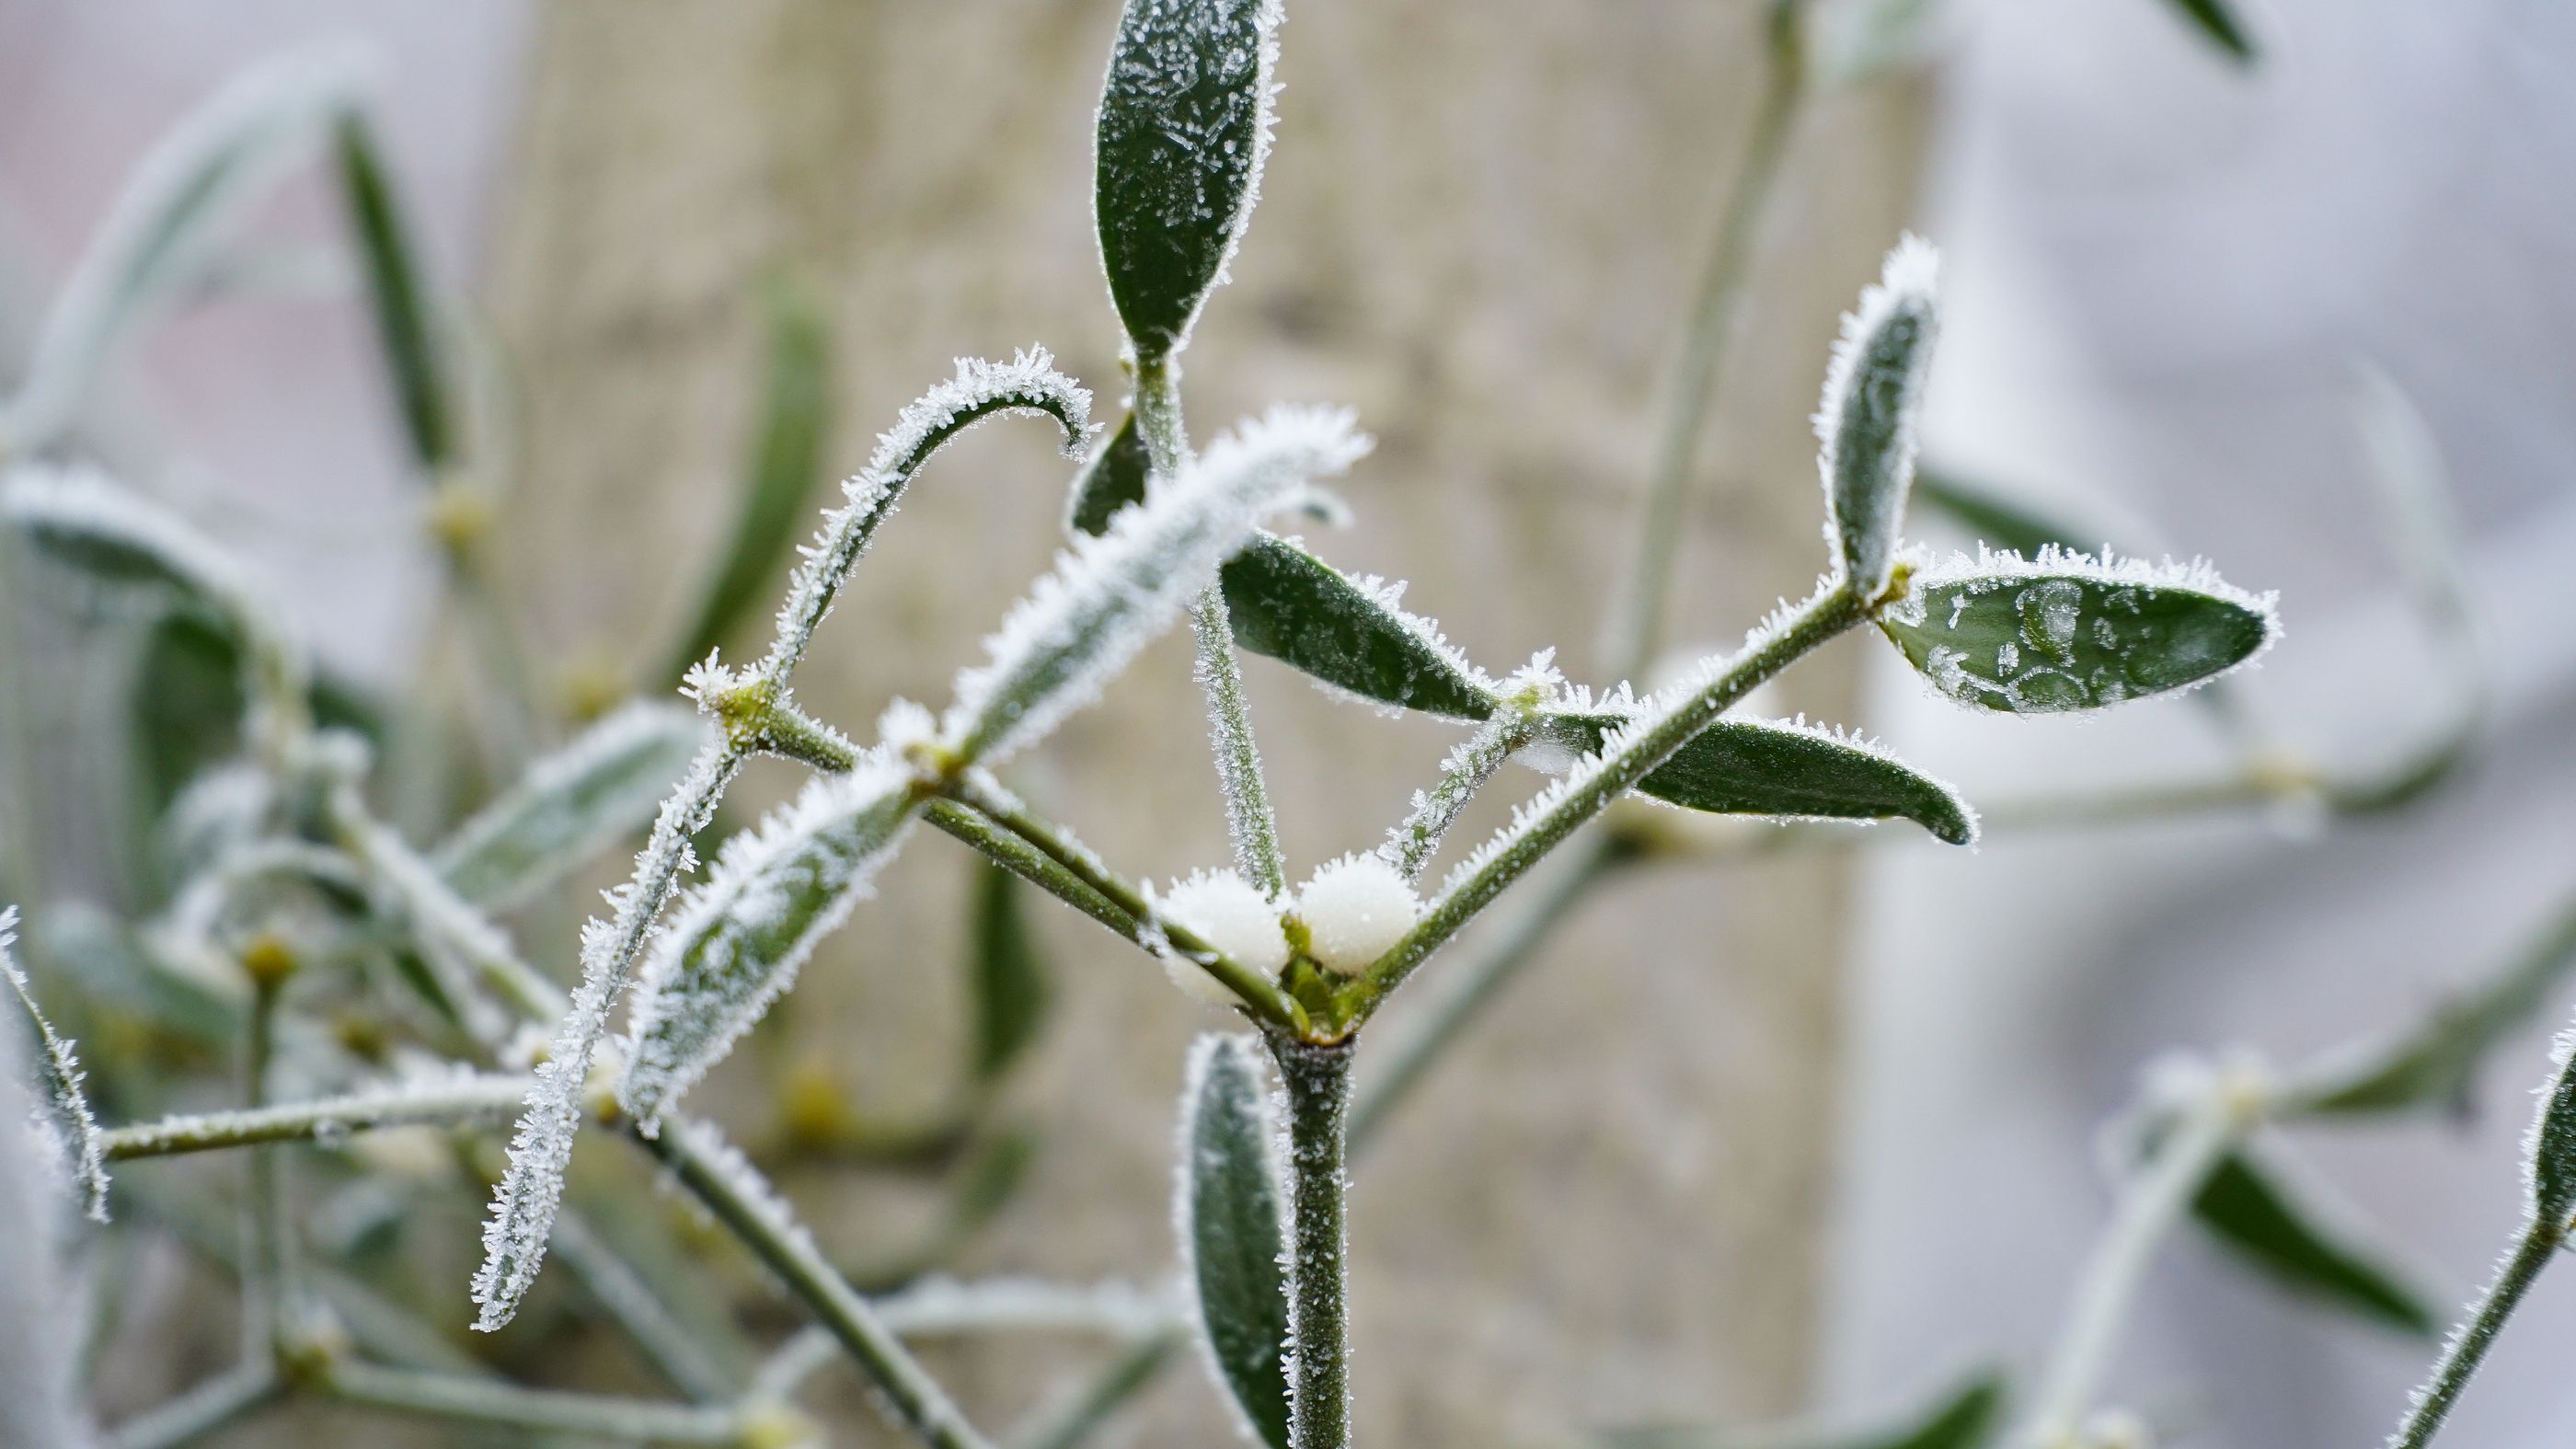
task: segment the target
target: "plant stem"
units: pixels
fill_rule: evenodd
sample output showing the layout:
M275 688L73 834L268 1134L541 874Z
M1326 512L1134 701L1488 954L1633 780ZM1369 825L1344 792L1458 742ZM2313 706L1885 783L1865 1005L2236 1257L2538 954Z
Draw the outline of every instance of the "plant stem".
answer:
M1196 676L1207 697L1218 768L1238 870L1266 894L1277 898L1286 888L1285 865L1243 687L1230 614L1219 585L1211 583L1190 606L1197 647ZM1174 478L1191 458L1180 400L1176 363L1162 356L1137 364L1135 412L1148 455L1150 476L1160 481Z
M1540 723L1534 711L1507 704L1454 749L1445 761L1442 775L1430 791L1417 793L1415 808L1392 830L1383 852L1392 850L1394 862L1409 881L1416 880L1459 814L1505 760L1535 738Z
M244 1352L264 1357L283 1348L285 1335L290 1331L288 1275L290 1250L283 1198L283 1152L277 1145L265 1145L252 1148L243 1205L242 1315ZM248 1022L244 1069L246 1102L254 1114L266 1106L268 1077L273 1057L277 1007L283 981L262 978L255 986Z
M875 1382L900 1424L933 1449L990 1449L987 1444L860 1295L829 1264L771 1191L732 1150L695 1121L671 1118L653 1138L632 1133L809 1308Z
M1771 626L1693 694L1660 714L1596 767L1578 775L1516 829L1511 840L1473 872L1433 901L1413 930L1347 988L1353 1020L1360 1020L1494 899L1567 838L1714 723L1731 706L1792 663L1866 618L1871 605L1838 583L1826 587Z
M1406 1100L1423 1075L1500 996L1534 958L1537 947L1601 878L1627 856L1617 841L1603 838L1589 842L1564 865L1545 890L1511 918L1486 954L1464 968L1446 994L1426 1009L1428 1013L1384 1055L1386 1063L1358 1093L1350 1127L1350 1145L1354 1155L1365 1153L1394 1109Z
M2124 1185L2117 1214L2088 1263L2070 1318L2035 1403L2026 1443L2037 1446L2069 1445L2089 1405L2145 1270L2166 1233L2178 1221L2243 1128L2221 1089L2213 1091L2159 1141L2150 1160L2133 1171Z
M1346 1449L1350 1442L1347 1250L1347 1138L1353 1043L1312 1044L1271 1033L1267 1038L1284 1087L1289 1148L1290 1204L1289 1318L1293 1361L1290 1380L1290 1449Z
M687 1322L635 1265L626 1260L584 1215L567 1207L556 1219L551 1240L564 1265L604 1313L681 1394L702 1405L735 1397L746 1381L749 1354L729 1320L720 1325ZM701 1342L700 1331L715 1342Z
M528 1388L509 1384L351 1363L333 1366L320 1386L323 1394L340 1401L408 1415L622 1441L727 1445L740 1443L743 1425L738 1411L593 1394Z
M1227 985L1251 1009L1266 1021L1304 1035L1310 1026L1304 1009L1269 977L1230 959L1183 926L1158 918L1140 891L1108 868L1089 849L1051 823L1038 819L986 772L970 769L948 782L949 798L976 810L1022 838L1082 884L1140 924L1133 934L1144 945L1147 927L1158 929L1169 943Z
M1661 644L1673 570L1700 441L1740 310L1750 254L1775 190L1788 142L1808 91L1795 0L1775 8L1771 42L1766 49L1761 96L1746 149L1723 204L1718 227L1699 274L1685 327L1682 351L1658 437L1642 520L1638 559L1622 609L1614 654L1623 677L1638 679Z
M1021 837L967 806L945 799L931 801L924 809L925 820L1024 880L1039 887L1130 941L1142 940L1142 922Z
M448 1125L508 1117L517 1111L531 1079L523 1075L480 1074L431 1087L358 1094L235 1111L169 1117L156 1122L112 1128L101 1135L108 1160L119 1161L286 1142L308 1142L336 1133L415 1125Z
M2432 1441L2516 1308L2567 1240L2564 1225L2535 1217L2526 1223L2518 1243L2468 1319L2451 1337L2427 1384L2415 1394L2410 1412L2389 1441L2389 1449L2425 1449Z
M1116 1358L1067 1405L1012 1437L1009 1449L1076 1449L1109 1421L1115 1412L1150 1384L1188 1334L1174 1326L1137 1340Z
M121 1424L107 1439L112 1449L176 1449L218 1431L279 1398L285 1387L272 1368L264 1361L245 1365L205 1381L170 1400Z

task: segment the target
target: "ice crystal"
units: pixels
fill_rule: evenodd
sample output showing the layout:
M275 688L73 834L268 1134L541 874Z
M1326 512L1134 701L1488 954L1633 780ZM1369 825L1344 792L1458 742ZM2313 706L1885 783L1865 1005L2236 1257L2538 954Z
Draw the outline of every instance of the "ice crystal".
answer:
M1120 511L1105 534L1077 539L986 641L988 659L960 675L942 730L944 742L970 760L998 761L1091 701L1109 679L1206 586L1258 519L1303 482L1343 471L1370 446L1345 411L1279 407L1220 440L1139 506Z
M0 909L0 974L6 978L39 1039L43 1054L35 1065L44 1090L33 1125L80 1188L86 1214L94 1223L107 1223L108 1178L102 1137L83 1091L84 1074L72 1042L58 1035L35 1001L31 985L10 952L15 942L16 908Z

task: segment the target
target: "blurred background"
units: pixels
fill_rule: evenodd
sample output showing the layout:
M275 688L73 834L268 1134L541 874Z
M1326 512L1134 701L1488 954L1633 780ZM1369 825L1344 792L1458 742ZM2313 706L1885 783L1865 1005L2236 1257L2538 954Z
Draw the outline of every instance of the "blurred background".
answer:
M1356 1196L1362 1422L1382 1443L1524 1443L1607 1424L1895 1413L1979 1364L2039 1361L2110 1203L2096 1137L2166 1050L2246 1048L2289 1063L2412 1020L2543 929L2576 883L2576 645L2559 598L2576 545L2576 288L2573 13L2533 0L2248 0L2258 60L2239 65L2157 0L1823 6L1842 36L1901 10L1902 60L1818 97L1793 132L1698 468L1674 633L1715 648L1817 568L1809 413L1837 313L1907 225L1942 246L1947 303L1926 454L2001 496L2281 593L2288 637L2238 692L2262 739L2362 777L2400 764L2458 714L2463 646L2423 622L2371 477L2371 420L2408 398L2456 496L2486 704L2473 766L2408 807L2348 819L2274 802L2111 826L1999 828L1972 854L1881 828L1861 850L1654 868L1601 893L1408 1108ZM1089 228L1090 109L1117 8L1106 0L760 0L735 6L0 0L0 381L12 378L55 290L152 142L242 68L314 44L362 48L379 125L439 285L470 318L491 385L492 585L512 618L541 740L663 673L740 486L766 351L761 298L781 284L818 299L833 356L825 469L837 476L951 358L1044 341L1107 402L1121 389ZM1409 601L1498 671L1553 643L1574 678L1609 682L1594 618L1625 555L1695 268L1756 115L1763 5L1289 0L1278 149L1249 239L1189 358L1199 435L1276 398L1351 402L1382 446L1348 489L1360 526L1310 540L1340 567L1414 579ZM333 668L382 692L472 667L368 330L322 178L291 178L247 223L269 263L126 351L79 420L79 445L248 556ZM1213 1024L1088 925L1038 904L1063 1003L1009 1109L1039 1144L1015 1199L944 1267L1151 1278L1170 1261L1163 1186L1182 1045ZM2186 1234L2165 1252L2118 1358L2113 1394L2190 1444L2253 1449L2374 1442L2431 1356L2428 1342L2287 1298ZM944 454L825 634L806 698L855 729L893 693L929 700L1056 543L1062 468L1033 436L997 428ZM816 1094L898 1120L937 1109L960 1031L961 862L921 845L706 1100L748 1134ZM1935 700L1885 651L1841 646L1808 665L1783 704L1863 726L1984 804L2228 776L2238 741L2189 701L2160 701L2084 723L1971 716ZM2538 1023L2504 1046L2473 1114L2296 1135L2301 1178L2394 1253L2440 1315L2478 1286L2521 1210L2516 1148L2548 1035ZM1224 857L1185 646L1169 640L1028 766L1028 788L1134 874L1173 875ZM1447 747L1442 728L1334 702L1259 661L1248 667L1295 860L1365 846ZM2576 1432L2556 1349L2576 1327L2576 1288L2546 1280L2453 1424L2462 1446L2561 1445ZM147 1254L97 1377L111 1417L152 1404L224 1359L228 1324L187 1318L206 1287ZM820 1163L785 1177L804 1209L855 1252L936 1229L943 1188ZM942 1359L968 1399L1018 1408L1073 1370L1054 1348ZM117 883L71 822L27 911L114 901ZM1218 1432L1194 1365L1157 1387L1131 1443ZM398 802L423 834L452 822L505 753L463 729L452 794ZM105 664L46 655L38 727L62 745ZM513 918L541 965L566 969L578 891ZM470 1252L472 1193L419 1229ZM462 1325L462 1266L422 1314ZM853 1393L834 1432L877 1443ZM594 1354L541 1376L615 1380Z

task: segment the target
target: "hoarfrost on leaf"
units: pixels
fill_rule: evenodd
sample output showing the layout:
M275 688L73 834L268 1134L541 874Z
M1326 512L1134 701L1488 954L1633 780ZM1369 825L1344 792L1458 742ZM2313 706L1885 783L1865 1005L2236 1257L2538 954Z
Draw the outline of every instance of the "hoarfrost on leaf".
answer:
M35 1001L30 982L12 956L17 920L16 907L0 909L0 976L5 976L42 1047L36 1068L43 1090L32 1125L79 1188L87 1217L98 1224L108 1223L108 1179L103 1139L83 1090L84 1074L72 1041L58 1035Z
M1887 257L1880 282L1864 289L1858 307L1844 317L1814 424L1820 442L1819 463L1840 570L1862 597L1875 596L1887 582L1914 472L1921 393L1938 327L1938 253L1927 243L1908 233Z

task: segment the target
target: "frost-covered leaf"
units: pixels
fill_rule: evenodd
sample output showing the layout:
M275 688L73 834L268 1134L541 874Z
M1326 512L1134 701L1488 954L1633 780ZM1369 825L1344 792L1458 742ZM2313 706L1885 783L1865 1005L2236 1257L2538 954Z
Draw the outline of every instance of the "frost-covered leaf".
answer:
M1278 659L1337 689L1380 702L1463 719L1484 720L1495 707L1495 683L1446 641L1435 623L1401 608L1402 585L1347 577L1297 545L1267 533L1258 533L1223 567L1220 577L1239 645Z
M867 893L876 870L896 851L917 805L910 772L898 764L872 760L846 776L820 778L756 831L728 841L706 882L683 899L639 974L628 1061L618 1090L621 1103L650 1130L664 1111L712 1067L790 986L805 959Z
M1250 1037L1208 1035L1194 1043L1183 1101L1176 1211L1188 1282L1197 1305L1202 1347L1246 1430L1271 1449L1288 1449L1289 1389L1285 1355L1289 1332L1289 1299L1282 1262L1286 1247L1278 1167L1271 1153L1275 1130L1261 1081L1258 1053Z
M296 54L244 73L175 127L136 169L49 311L27 366L24 389L0 408L0 430L14 450L33 452L49 444L72 422L114 345L195 282L214 258L228 227L344 112L355 93L357 68L348 52L334 48Z
M1346 412L1320 409L1280 408L1220 439L1142 506L1121 511L1105 535L1081 538L1011 611L987 643L988 661L963 673L941 730L946 743L966 761L997 761L1092 700L1107 681L1200 592L1261 517L1310 480L1341 473L1369 448Z
M2137 560L2105 560L2044 548L2035 558L1986 551L1913 576L1903 597L1878 612L1878 625L1937 690L1960 703L2006 712L2045 713L2091 709L2202 683L2245 663L2271 642L2279 629L2271 597L2248 594L2225 583L2207 565L2153 565Z
M1764 722L1723 718L1646 776L1637 789L1669 803L1706 812L1792 819L1843 820L1910 819L1949 844L1972 844L1977 834L1976 814L1952 788L1909 767L1866 739L1798 721ZM1617 712L1565 712L1548 715L1548 732L1562 748L1578 756L1592 752L1629 717Z
M84 1073L71 1041L58 1035L37 1004L30 983L10 953L15 942L16 908L0 909L0 967L41 1047L35 1066L41 1089L39 1128L52 1143L81 1193L86 1214L93 1222L107 1223L108 1181L102 1137L82 1088ZM24 1250L25 1245L11 1245L11 1250Z
M1989 1371L1976 1375L1924 1409L1881 1427L1859 1430L1826 1429L1746 1432L1683 1427L1627 1429L1600 1435L1601 1449L1982 1449L1999 1441L2008 1386L2000 1372Z
M1051 1006L1052 990L1046 966L1026 921L1023 903L1026 888L1008 870L989 865L978 868L972 920L974 1010L974 1075L979 1082L998 1082L1038 1036Z
M2194 1219L2230 1250L2292 1292L2410 1333L2431 1334L2439 1323L2416 1291L2369 1249L2359 1245L2290 1187L2280 1169L2246 1147L2222 1156L2192 1201Z
M824 449L830 432L830 335L822 304L809 290L778 279L762 290L762 311L767 333L768 357L751 457L726 551L665 671L675 681L748 622L792 552L799 524L824 473Z
M2555 1079L2544 1089L2532 1131L2526 1142L2526 1182L2535 1218L2567 1225L2576 1220L2576 1029L2562 1030L2551 1051Z
M1127 0L1104 84L1096 135L1095 221L1113 301L1140 360L1152 361L1180 350L1208 292L1219 282L1248 222L1270 141L1278 0Z
M2576 967L2576 900L2571 900L2505 968L2437 1008L2426 1021L2390 1040L2364 1048L2353 1059L2326 1067L2321 1084L2298 1094L2298 1107L2309 1112L2361 1112L2403 1110L2419 1107L2464 1110L2470 1103L2478 1073L2494 1048L2562 998L2565 980Z
M237 625L249 585L234 561L188 522L160 504L119 485L93 468L21 465L0 480L0 516L40 555L76 572L113 586L158 589L230 625Z
M2167 0L2180 17L2240 64L2251 65L2260 57L2249 28L2238 11L2235 0Z
M1814 422L1820 444L1819 463L1842 574L1863 597L1873 597L1885 586L1901 530L1914 470L1921 395L1938 328L1936 251L1910 234L1887 256L1880 281L1864 290L1857 308L1845 316Z
M371 123L353 109L340 116L334 140L343 196L367 281L370 306L414 460L433 473L453 459L457 416L443 354L440 319L427 287L425 259L391 179Z
M1145 498L1150 459L1133 410L1123 416L1118 427L1092 455L1075 479L1071 494L1067 523L1068 531L1096 535L1105 532L1118 509Z
M712 727L692 711L660 703L634 703L610 714L569 743L534 762L518 782L458 828L431 855L440 877L464 899L489 909L505 909L544 891L615 843L645 829L693 757L714 739Z

